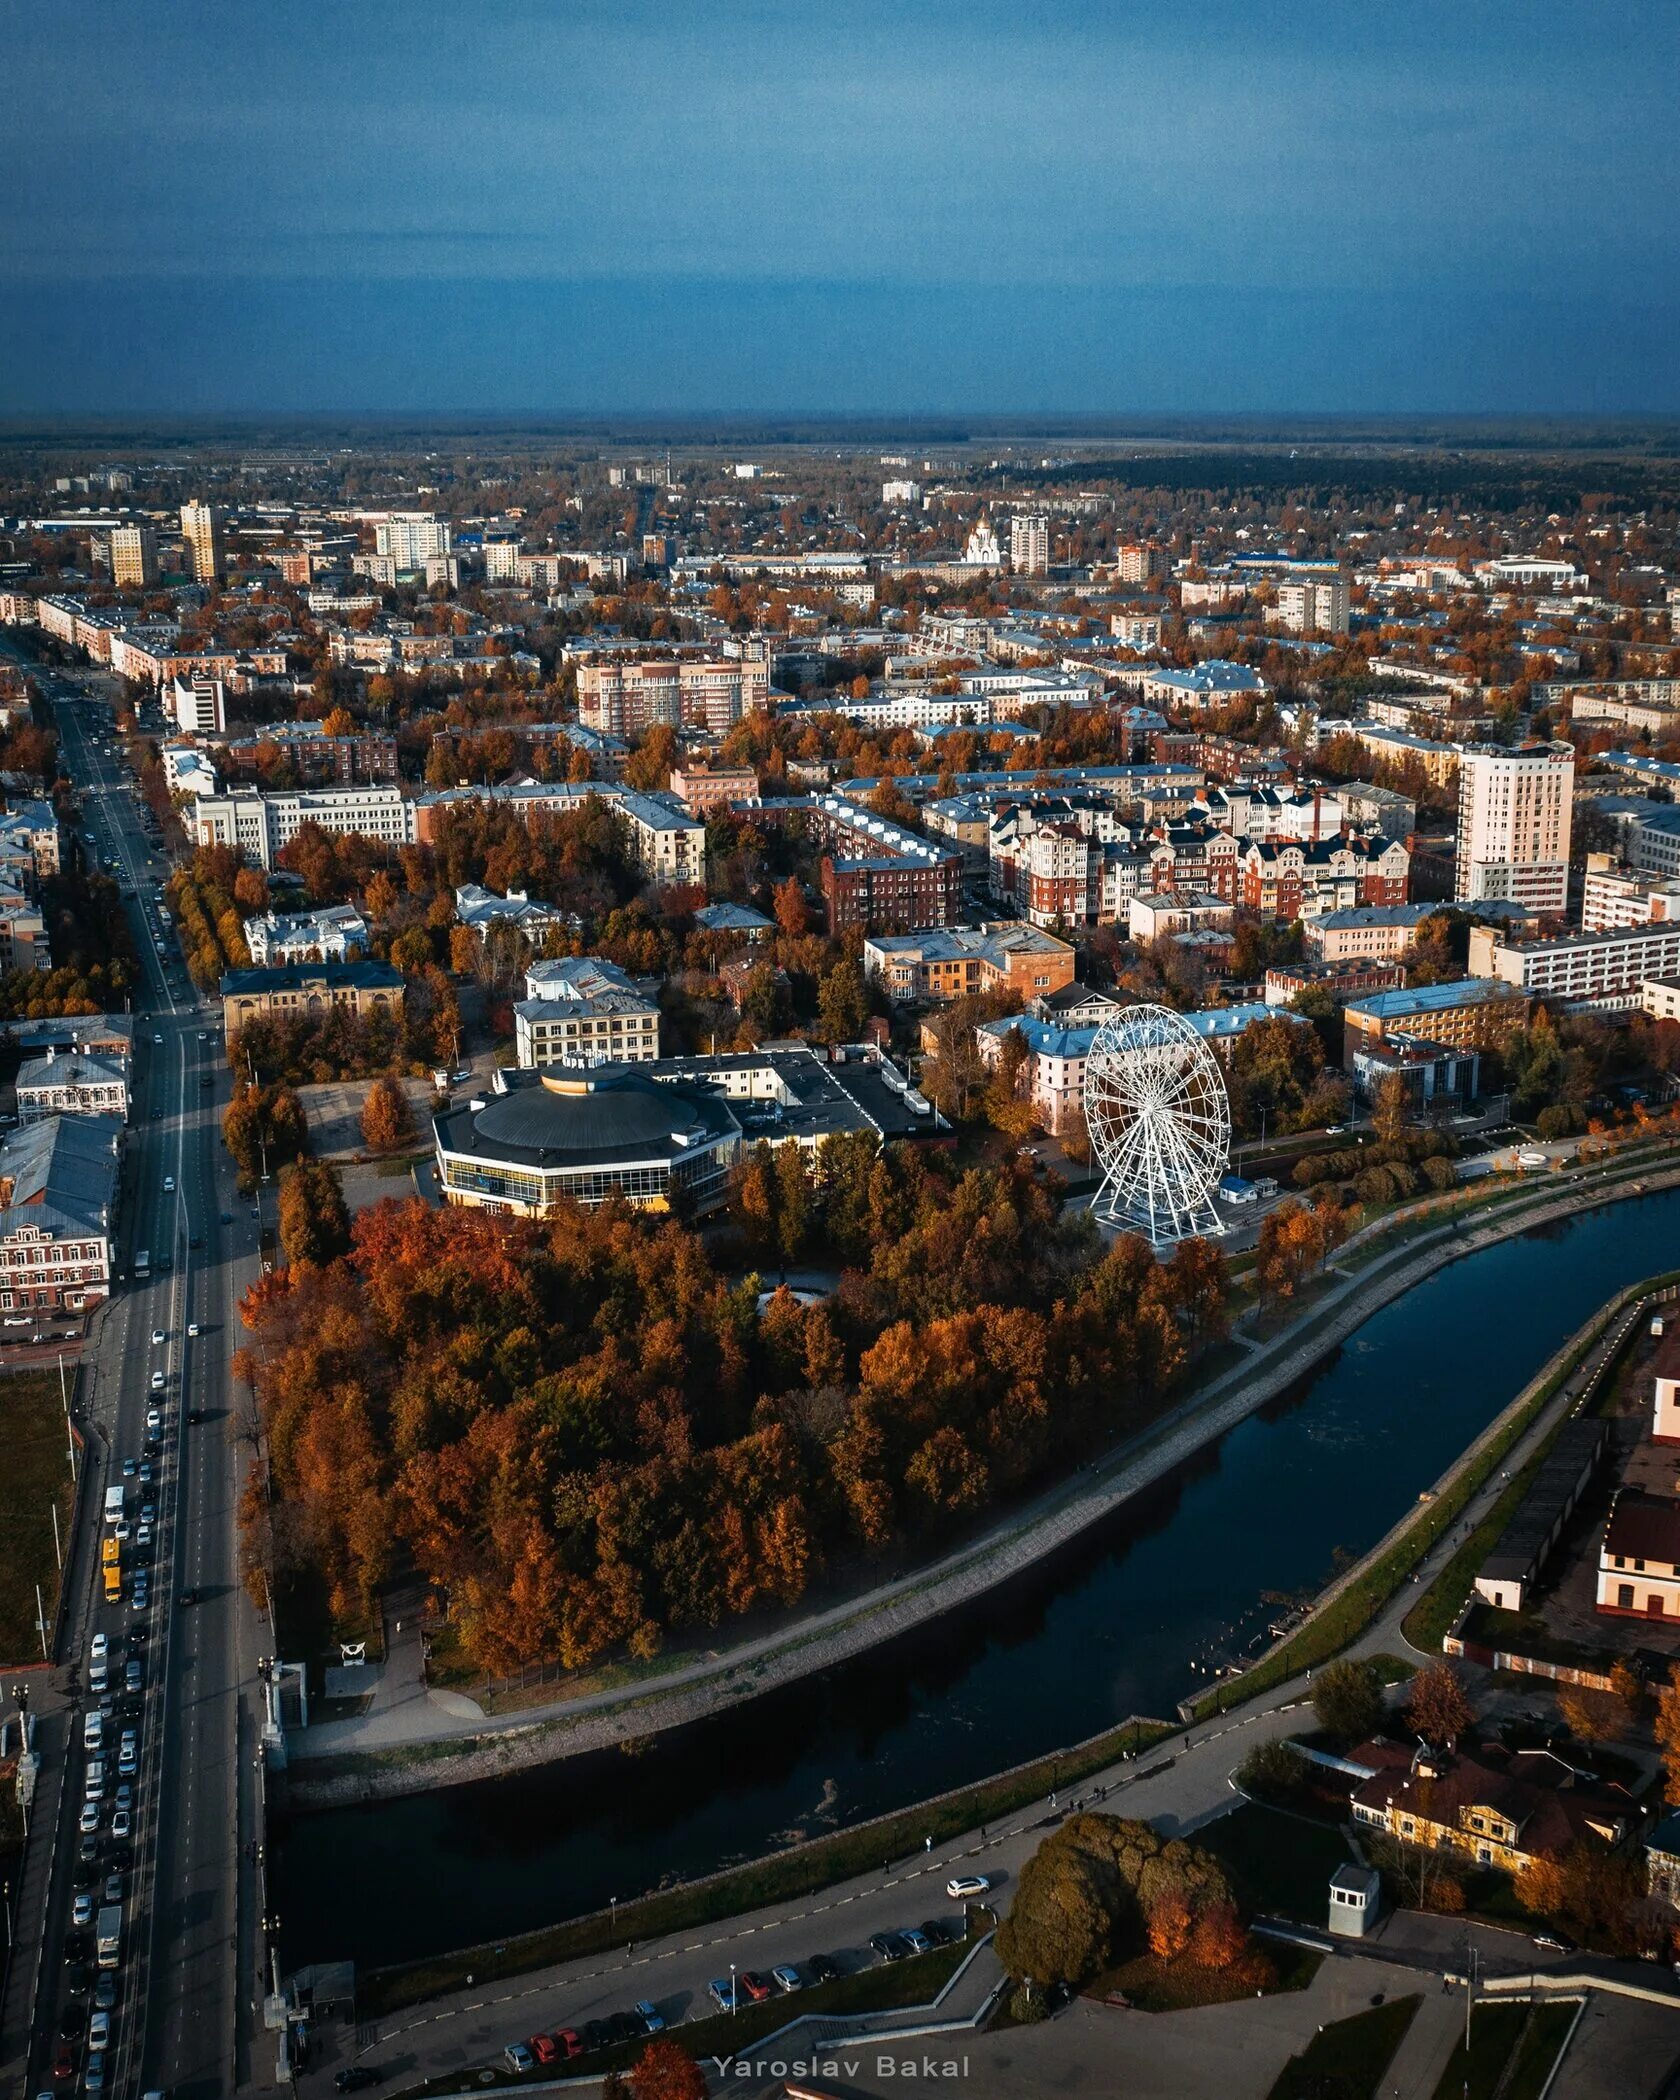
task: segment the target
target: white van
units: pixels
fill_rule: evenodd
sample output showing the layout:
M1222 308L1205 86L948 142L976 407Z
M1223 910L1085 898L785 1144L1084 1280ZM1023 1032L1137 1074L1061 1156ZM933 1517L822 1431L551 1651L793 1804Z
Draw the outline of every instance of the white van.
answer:
M96 1708L87 1712L84 1718L83 1743L84 1749L90 1752L97 1752L102 1747L103 1733L103 1715Z

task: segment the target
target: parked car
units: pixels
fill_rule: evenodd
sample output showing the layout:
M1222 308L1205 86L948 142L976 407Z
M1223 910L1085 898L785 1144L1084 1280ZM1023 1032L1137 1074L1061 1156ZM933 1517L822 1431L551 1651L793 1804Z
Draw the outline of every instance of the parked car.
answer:
M814 1986L834 1981L841 1975L838 1966L828 1955L818 1954L807 1959L803 1966L808 1983Z
M735 1979L728 1977L711 1979L707 1987L708 1993L720 2011L727 2012L734 2010L737 2003Z
M576 2030L570 2027L563 2027L554 2031L552 2039L561 2060L568 2060L582 2054L584 2046L582 2038Z
M383 2083L384 2073L370 2066L353 2066L338 2072L335 2077L335 2090L342 2093L371 2088Z
M905 1941L895 1932L882 1932L871 1936L868 1943L871 1950L885 1962L892 1963L904 1959L909 1951Z
M559 2059L559 2050L553 2038L547 2034L537 2034L529 2038L528 2046L537 2065L551 2065Z
M943 1921L930 1919L924 1921L919 1929L932 1946L937 1947L947 1943L954 1936Z
M762 2002L773 1996L773 1986L764 1974L754 1971L744 1971L739 1974L740 1989L753 2003Z
M664 2030L666 2023L663 2017L651 2001L639 2001L633 2010L645 2034L652 2035Z
M508 2044L503 2053L504 2064L515 2075L528 2075L535 2067L535 2060L529 2047L521 2042Z
M919 1955L932 1951L933 1942L919 1928L906 1928L900 1935L912 1955Z
M802 1988L802 1979L797 1968L790 1964L777 1965L770 1973L773 1983L784 1993L795 1992Z

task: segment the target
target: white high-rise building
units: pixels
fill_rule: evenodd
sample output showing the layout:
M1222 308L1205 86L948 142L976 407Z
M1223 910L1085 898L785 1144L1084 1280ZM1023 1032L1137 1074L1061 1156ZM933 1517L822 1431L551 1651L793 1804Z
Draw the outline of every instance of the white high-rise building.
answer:
M1555 743L1509 750L1485 748L1464 750L1460 764L1455 897L1460 901L1511 899L1532 909L1560 913L1566 910L1574 780L1574 754L1570 745Z
M1049 563L1049 534L1047 517L1040 513L1017 513L1012 517L1010 531L1010 563L1015 574L1029 576L1041 576L1047 574Z
M423 569L429 559L449 556L452 550L450 524L431 513L394 513L376 523L376 553L391 560L399 572Z
M221 679L205 676L186 678L178 676L172 681L171 710L180 729L188 734L206 736L223 734L226 730L225 686Z

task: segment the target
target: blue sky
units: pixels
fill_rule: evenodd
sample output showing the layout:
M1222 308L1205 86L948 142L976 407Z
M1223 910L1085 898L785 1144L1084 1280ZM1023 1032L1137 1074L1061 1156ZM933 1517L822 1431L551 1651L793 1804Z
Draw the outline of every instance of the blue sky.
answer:
M625 411L981 412L1671 410L1680 408L1680 9L1667 0L1602 9L1525 4L1063 6L934 0L700 0L320 6L0 0L8 73L8 208L0 216L0 412Z

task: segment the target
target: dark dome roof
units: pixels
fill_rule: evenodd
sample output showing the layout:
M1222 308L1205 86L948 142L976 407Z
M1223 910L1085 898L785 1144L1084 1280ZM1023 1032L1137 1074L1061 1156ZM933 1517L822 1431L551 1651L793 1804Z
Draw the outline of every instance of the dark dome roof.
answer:
M580 1155L621 1156L635 1150L665 1151L680 1132L695 1140L727 1126L727 1115L716 1114L721 1104L697 1098L693 1090L620 1072L606 1077L522 1086L492 1100L473 1116L474 1131L495 1146Z

